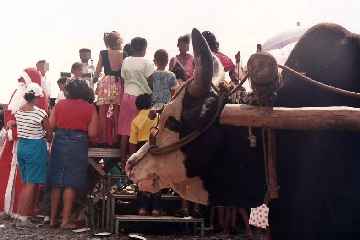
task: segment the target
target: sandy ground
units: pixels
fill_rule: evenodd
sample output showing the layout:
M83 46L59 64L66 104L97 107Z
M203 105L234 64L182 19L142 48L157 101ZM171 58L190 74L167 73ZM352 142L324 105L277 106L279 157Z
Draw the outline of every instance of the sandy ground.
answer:
M93 236L91 232L81 233L74 233L70 231L66 231L58 229L52 229L46 226L42 226L37 228L27 229L19 229L14 227L13 221L9 220L0 220L0 239L3 240L71 240L78 240L82 239L87 240L100 240L104 239L111 240L129 240L128 235L123 234L116 236L114 233L111 237L101 238ZM154 236L149 236L145 234L140 234L148 240L203 240L207 239L214 240L220 240L232 239L239 240L246 239L241 236L223 236L219 235L215 236L212 235L201 238L199 236L181 235Z

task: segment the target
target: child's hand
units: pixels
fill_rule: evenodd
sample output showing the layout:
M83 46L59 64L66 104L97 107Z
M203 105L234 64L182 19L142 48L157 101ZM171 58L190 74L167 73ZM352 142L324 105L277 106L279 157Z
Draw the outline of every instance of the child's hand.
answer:
M15 120L9 120L6 125L6 129L9 129L15 126L16 126L16 124Z
M150 120L154 120L155 119L157 114L156 115L156 110L151 110L149 113L148 117Z

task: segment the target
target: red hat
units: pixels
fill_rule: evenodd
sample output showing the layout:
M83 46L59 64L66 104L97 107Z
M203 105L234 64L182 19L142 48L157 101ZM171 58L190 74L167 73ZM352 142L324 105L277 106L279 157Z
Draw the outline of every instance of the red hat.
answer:
M33 68L27 68L22 72L21 77L25 80L25 84L27 85L31 83L31 82L39 84L41 87L41 78L42 78L40 73L37 69Z

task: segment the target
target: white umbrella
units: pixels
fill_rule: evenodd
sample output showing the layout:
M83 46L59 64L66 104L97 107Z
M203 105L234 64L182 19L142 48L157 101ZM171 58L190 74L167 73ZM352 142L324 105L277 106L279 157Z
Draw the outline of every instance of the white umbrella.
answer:
M283 32L272 37L263 43L262 48L263 51L268 51L276 49L280 49L288 45L298 41L301 37L306 31L308 29L298 27L298 28L289 31Z
M268 52L273 55L279 64L284 64L286 61L292 50L296 44L302 36L306 31L308 29L298 27L295 29L278 34L264 42L262 46L262 50Z

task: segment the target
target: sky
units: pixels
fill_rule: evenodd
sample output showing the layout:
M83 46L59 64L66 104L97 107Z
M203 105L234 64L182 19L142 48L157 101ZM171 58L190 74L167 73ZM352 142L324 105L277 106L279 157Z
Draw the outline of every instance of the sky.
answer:
M0 103L7 103L10 96L16 87L19 74L26 68L34 66L37 60L45 59L51 64L47 77L52 86L52 95L56 95L58 90L56 83L61 71L70 71L71 64L79 60L78 49L85 47L91 49L93 58L96 63L100 49L104 49L103 38L103 33L114 30L120 32L125 43L130 42L131 38L138 36L145 37L148 41L148 48L147 57L152 60L154 51L160 48L166 49L171 57L177 53L176 43L179 36L190 32L195 27L201 31L209 30L215 33L220 43L220 50L232 57L239 49L243 55L243 64L251 54L256 51L256 43L262 43L276 34L293 29L299 21L303 27L309 27L321 22L331 22L340 24L351 31L360 33L360 0L271 0L220 0L216 1L210 0L105 0L100 1L86 0L12 0L1 2L0 15L0 66L1 70L0 83Z

